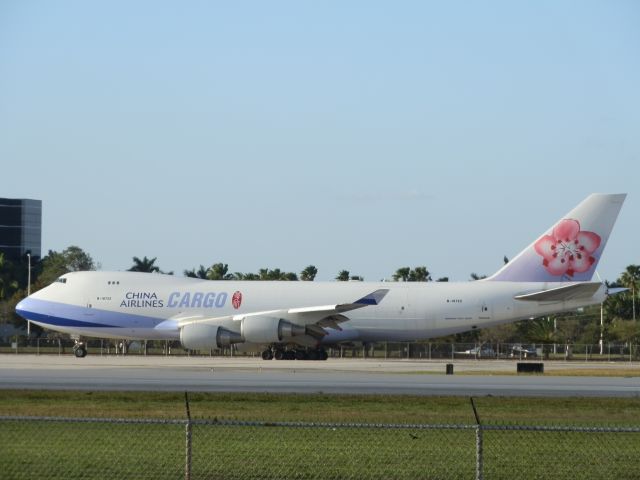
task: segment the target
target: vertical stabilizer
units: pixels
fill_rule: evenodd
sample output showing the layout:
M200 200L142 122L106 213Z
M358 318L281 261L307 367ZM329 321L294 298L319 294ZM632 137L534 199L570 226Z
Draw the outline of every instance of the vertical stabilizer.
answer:
M625 198L627 194L592 194L561 219L545 233L487 280L492 281L548 282L587 281L591 280Z

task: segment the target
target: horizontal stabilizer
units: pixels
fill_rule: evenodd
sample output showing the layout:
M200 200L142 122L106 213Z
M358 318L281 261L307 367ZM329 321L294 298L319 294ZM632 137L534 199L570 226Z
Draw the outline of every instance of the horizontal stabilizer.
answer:
M598 282L583 282L550 289L544 290L514 296L515 300L529 301L550 302L565 301L578 298L587 298L593 296L600 288L602 284Z
M621 288L615 287L613 288L608 288L607 291L607 295L610 296L622 293L630 290L627 288Z

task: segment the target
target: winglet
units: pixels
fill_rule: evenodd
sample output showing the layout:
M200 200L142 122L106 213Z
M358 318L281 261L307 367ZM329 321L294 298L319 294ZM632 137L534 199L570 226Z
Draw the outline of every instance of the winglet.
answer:
M378 305L386 295L389 291L389 289L379 289L354 302L354 304L363 305Z

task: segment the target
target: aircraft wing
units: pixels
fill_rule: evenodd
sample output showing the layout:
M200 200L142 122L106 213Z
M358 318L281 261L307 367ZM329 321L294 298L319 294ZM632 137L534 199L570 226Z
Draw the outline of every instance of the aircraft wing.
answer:
M199 324L222 325L232 322L239 322L247 318L259 316L281 318L294 324L306 327L309 335L322 337L326 334L325 327L341 330L339 324L350 319L342 313L368 306L378 305L389 291L388 289L379 289L351 303L294 308L252 312L228 316L213 317L199 316L183 316L172 319L178 322L178 326L182 327L191 324Z
M587 298L592 296L598 291L602 284L599 282L581 282L583 283L578 283L540 291L522 294L514 296L514 299L526 301L546 301L553 302L564 301L579 298Z

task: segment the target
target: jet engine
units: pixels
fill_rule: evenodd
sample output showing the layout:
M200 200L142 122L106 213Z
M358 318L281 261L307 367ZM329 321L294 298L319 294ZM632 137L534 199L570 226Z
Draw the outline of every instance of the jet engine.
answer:
M279 318L262 316L250 316L242 319L241 332L242 338L246 341L251 343L264 344L278 343L293 337L305 335L306 331L304 326L297 325Z
M227 347L233 344L242 343L244 340L240 334L216 325L196 324L188 324L180 329L180 341L184 348L195 350L201 350Z

